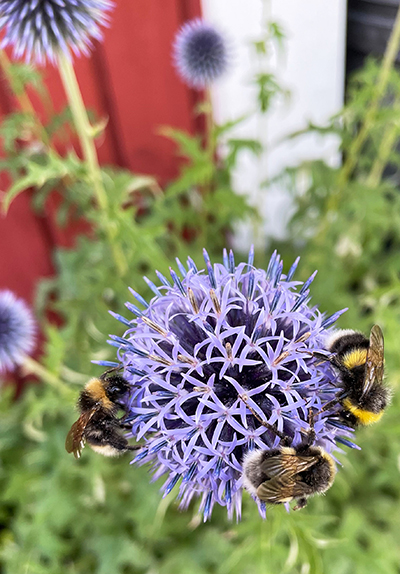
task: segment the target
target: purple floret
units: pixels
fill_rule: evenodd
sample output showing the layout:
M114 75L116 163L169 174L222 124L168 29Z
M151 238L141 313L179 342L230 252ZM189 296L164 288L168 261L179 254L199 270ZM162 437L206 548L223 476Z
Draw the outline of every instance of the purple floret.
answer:
M107 14L113 6L113 2L106 0L0 0L0 30L5 29L5 34L0 47L12 46L14 50L14 56L18 58L24 55L28 61L34 61L41 64L48 60L54 63L59 52L69 55L71 51L77 55L82 53L87 55L91 49L93 39L101 40L102 36L100 28L108 23Z
M194 19L183 25L176 37L173 49L173 57L175 65L182 79L191 87L200 89L206 87L223 75L227 70L229 66L229 52L226 41L222 34L211 25L200 19Z
M12 371L23 362L24 358L33 351L35 342L36 325L31 311L27 305L23 300L16 297L13 292L3 289L0 293L0 373L6 371Z

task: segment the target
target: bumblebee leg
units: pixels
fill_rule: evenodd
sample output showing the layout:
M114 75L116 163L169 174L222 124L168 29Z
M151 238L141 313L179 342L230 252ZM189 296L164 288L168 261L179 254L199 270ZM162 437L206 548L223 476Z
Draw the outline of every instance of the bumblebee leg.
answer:
M315 365L318 366L324 362L329 362L336 368L343 372L344 368L340 362L335 354L332 354L327 356L321 353L317 352L313 352L312 354L314 358L318 358L321 360ZM333 406L339 402L343 398L342 391L339 391L332 400L327 403L317 412L315 416L317 416L323 412L327 411ZM314 421L314 414L313 419Z
M335 367L341 370L343 370L343 366L338 359L336 354L334 354L326 355L317 351L310 351L310 353L314 358L319 359L319 362L315 364L315 366L319 366L325 362L329 362Z
M307 499L304 497L297 500L297 505L292 509L295 511L299 510L307 506Z
M122 429L131 430L132 428L132 424L123 422L124 421L118 421L119 423L119 427Z
M322 408L315 414L318 415L328 410L339 402L343 398L343 394L344 393L340 392L336 394L334 399L333 399L324 405L323 404Z
M263 426L274 433L281 439L281 442L284 442L284 446L289 446L291 443L291 438L286 435L280 431L274 426L263 420L254 410L248 403L248 398L244 395L239 395L239 398L242 400L253 415L260 423Z
M100 380L104 381L106 380L108 375L111 373L121 370L122 366L122 363L116 367L111 368L105 371L99 378Z
M114 400L114 403L119 407L124 410L125 408L126 410L126 406L122 401Z
M335 355L326 355L317 351L311 351L311 353L313 357L318 359L322 362L326 362L327 361L331 362L333 360L334 356Z
M307 447L311 445L315 442L316 432L315 434L314 423L314 414L311 407L310 407L308 411L308 420L309 428L306 432L307 439L303 445Z
M125 424L132 423L137 415L127 414L125 414L119 418L115 419L120 423L124 423Z

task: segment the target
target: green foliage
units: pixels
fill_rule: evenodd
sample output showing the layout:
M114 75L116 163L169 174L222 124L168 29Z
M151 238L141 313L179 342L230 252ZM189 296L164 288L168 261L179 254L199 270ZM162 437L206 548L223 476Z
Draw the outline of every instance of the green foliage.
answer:
M18 96L23 95L26 89L31 87L38 91L42 96L46 94L40 73L30 65L21 63L15 64L11 62L9 72L9 78L13 92Z
M384 159L385 176L372 184L370 175L376 164L377 153L387 137L386 131L393 123L397 113L392 106L393 97L400 93L400 77L397 71L392 72L388 95L382 102L351 177L343 182L343 174L354 136L362 120L362 105L367 105L371 98L379 67L369 61L366 68L356 76L350 87L348 102L340 117L334 119L331 130L324 128L321 136L331 133L340 136L344 158L343 167L333 167L321 161L308 162L294 169L287 170L282 179L293 194L296 210L291 222L291 235L304 254L304 274L317 267L319 273L314 288L315 296L320 300L325 300L328 311L348 305L349 310L341 320L344 327L355 325L367 331L374 321L381 324L386 334L388 360L393 361L396 372L400 367L395 341L400 310L398 297L400 273L398 254L400 247L400 198L397 180L397 166L400 160L400 154L396 146L396 140Z
M78 180L84 177L85 167L73 152L62 158L51 150L46 153L33 153L28 156L21 155L18 167L25 172L23 176L17 178L13 185L9 189L3 202L3 209L6 214L12 201L21 193L27 189L33 187L37 189L39 193L45 189L49 192L55 185L60 184L64 178L73 176L74 180Z
M257 100L258 108L261 113L267 113L276 99L283 98L287 100L290 96L290 92L282 87L275 76L270 69L270 55L275 52L279 55L283 51L285 35L281 26L276 22L266 20L264 28L263 36L252 43L260 63L259 70L254 79L254 83L257 88Z
M199 573L216 567L235 544L230 534L219 536L230 528L222 511L212 528L199 526L197 512L180 514L171 496L162 501L157 486L150 486L147 469L132 469L126 458L111 462L86 451L78 463L64 449L65 436L76 415L74 406L78 393L90 374L96 374L101 369L90 364L91 359L115 359L115 350L104 344L109 332L122 332L122 327L108 313L109 308L123 314L129 285L149 297L148 289L142 278L144 274L154 277L155 268L166 274L174 256L198 255L205 244L210 253L219 255L236 221L254 214L243 197L237 196L232 189L231 173L242 150L260 153L258 142L230 138L230 131L238 122L212 128L207 145L195 136L175 130L164 130L164 135L173 139L183 160L178 178L162 190L154 178L110 167L101 169L101 178L107 197L107 213L102 211L94 194L89 165L73 151L63 155L55 144L55 138L72 150L65 135L73 133L69 108L56 115L50 114L47 123L41 124L26 105L26 86L35 87L45 100L49 98L42 84L36 84L37 77L14 65L8 71L15 79L23 111L8 115L0 128L6 157L0 168L13 180L3 199L3 212L7 211L18 194L33 187L33 207L42 211L56 190L61 198L56 214L59 226L81 218L86 222L86 234L79 236L73 249L57 249L54 254L57 276L40 282L35 308L47 341L41 364L46 370L42 384L33 384L16 403L6 390L0 398L1 504L0 560L4 572L29 572L38 573L79 572L120 573L156 571L171 572L177 568ZM121 249L129 270L125 276L119 272L113 249L115 243ZM63 321L59 328L49 323L46 318L50 309ZM216 156L216 148L223 144L229 149L226 161ZM180 551L170 554L177 539Z
M357 431L357 442L363 449L341 458L344 466L326 497L326 504L316 500L317 507L325 506L323 512L336 517L326 530L328 540L336 540L337 544L323 550L323 571L337 574L377 572L397 574L400 560L399 424L400 400L398 396L400 377L400 360L398 350L398 336L400 321L400 197L398 183L399 150L396 102L400 95L400 73L392 69L386 96L380 101L374 120L367 127L367 136L351 173L347 169L348 161L354 152L354 139L362 128L368 107L373 97L380 66L371 60L355 77L349 88L347 104L341 114L325 127L310 126L309 132L340 137L343 160L342 166L333 166L320 161L309 162L288 171L280 177L292 192L295 208L290 227L290 240L281 246L283 251L302 255L301 272L304 278L317 268L318 275L313 285L313 300L329 312L345 307L350 308L339 320L340 328L353 328L368 332L374 323L380 324L385 334L386 359L388 382L394 387L394 399L380 425ZM386 145L391 134L391 145Z
M158 484L150 484L147 468L131 468L125 457L111 461L98 456L87 449L79 461L70 458L64 450L65 435L73 419L73 392L66 386L66 394L42 385L33 385L21 400L13 404L9 392L4 392L0 404L0 445L2 456L0 479L2 502L0 521L3 527L0 552L6 574L18 572L52 573L61 572L132 574L150 572L169 574L183 571L195 574L206 572L221 574L238 571L250 574L261 572L296 572L309 563L317 565L313 572L322 572L318 547L313 543L317 539L321 547L330 544L327 532L334 519L324 517L319 512L287 515L283 508L270 509L268 522L263 523L253 502L245 496L243 522L237 525L227 522L225 509L216 509L212 523L201 524L195 503L186 513L180 513L174 500L176 492L161 500Z
M261 154L260 142L235 138L230 131L245 118L212 128L207 142L178 130L164 129L162 134L173 139L183 160L178 177L162 191L154 179L113 168L102 168L101 177L109 199L107 217L115 242L121 247L130 272L124 276L118 274L102 214L94 198L86 164L73 153L61 156L49 142L37 144L38 125L28 112L7 117L0 130L8 157L0 165L13 179L7 202L29 185L35 189L34 207L41 210L55 189L63 196L57 215L60 224L82 217L90 224L87 234L79 237L73 249L59 249L54 255L58 275L40 284L35 305L47 340L42 365L59 380L59 384L32 384L17 402L5 388L0 398L0 560L4 574L26 573L39 574L174 574L181 571L190 574L279 574L398 574L400 561L399 398L396 392L387 414L377 426L357 431L357 442L363 449L338 456L343 466L327 496L314 498L305 511L288 513L281 507L269 507L265 523L246 493L241 524L228 523L225 510L215 508L211 523L201 524L195 502L187 512L180 513L174 492L162 501L158 484L149 484L148 469L131 467L127 456L114 460L105 459L86 449L78 462L64 451L65 436L74 418L74 402L87 377L100 371L90 359L115 359L114 350L105 346L106 334L123 330L108 313L109 308L123 314L128 284L148 297L141 275L153 277L155 268L166 274L175 256L184 259L188 254L200 260L203 245L216 258L239 219L253 214L243 198L234 194L231 173L241 152ZM350 309L340 320L340 326L367 330L377 321L385 332L388 379L395 389L400 379L400 361L397 345L400 316L400 204L397 177L400 155L395 144L399 133L396 102L400 96L399 74L392 71L386 96L381 101L353 170L346 174L346 165L375 89L379 67L371 61L353 80L345 109L325 127L310 125L306 131L339 138L345 165L333 167L321 161L308 162L281 175L296 204L288 241L278 246L288 264L297 254L303 255L299 272L304 280L316 267L320 271L313 285L313 301L329 313L346 306ZM266 110L281 90L266 73L259 85ZM281 29L270 26L267 37L254 47L263 58L273 41L282 42ZM43 127L49 140L71 119L67 109ZM49 307L62 318L61 328L47 323L45 318ZM222 147L226 152L223 160L216 151ZM28 134L21 148L20 133ZM260 252L256 264L264 264Z
M58 272L56 278L42 281L38 290L37 311L43 315L46 310L53 309L64 322L60 332L64 341L63 359L67 368L87 373L89 358L112 359L113 351L104 345L108 333L119 328L108 312L109 308L123 314L128 284L148 296L148 289L142 279L142 275L154 275L155 269L167 274L169 265L178 254L184 261L188 254L197 255L206 244L211 255L220 254L237 220L256 215L243 196L235 195L230 175L242 150L260 153L259 142L229 138L229 132L238 122L220 126L213 126L207 146L196 136L178 130L164 129L163 135L174 140L182 160L179 176L162 191L155 178L131 173L126 170L108 167L101 170L101 178L107 197L107 213L102 212L95 196L88 166L73 150L61 155L52 140L53 134L74 132L69 126L70 114L67 108L57 115L52 115L44 126L28 112L9 114L0 127L6 158L0 166L13 180L4 197L2 205L5 214L15 198L29 188L35 189L33 204L35 209L43 210L50 196L57 190L62 200L56 212L57 224L65 225L72 220L82 219L90 224L90 232L78 238L74 250L58 249L53 256ZM113 248L116 244L122 252L129 274L121 275ZM216 146L227 145L229 150L226 161L221 158L216 162ZM24 67L18 78L25 78ZM46 95L45 89L41 87L38 93ZM26 134L22 144L20 134ZM20 69L13 66L10 73Z
M256 75L255 82L258 88L258 101L261 112L266 113L264 112L268 111L274 98L279 95L283 95L287 98L289 96L289 92L282 89L280 85L275 78L274 74L262 72Z
M269 508L267 522L261 521L254 503L245 494L243 517L241 524L228 523L224 509L216 509L211 523L202 524L197 513L197 502L185 513L179 513L174 492L162 501L158 484L150 484L147 468L131 468L126 457L115 460L104 459L86 449L78 462L64 451L65 434L74 419L73 404L76 392L69 386L64 394L45 385L32 385L19 402L13 404L9 392L4 392L0 404L0 443L2 462L0 469L1 504L0 522L3 526L0 552L5 574L20 572L109 573L122 574L156 572L167 574L184 571L195 574L241 572L248 574L284 572L295 574L306 571L321 574L338 572L367 574L372 566L378 573L397 572L399 556L398 535L399 522L398 503L400 487L397 466L390 463L399 456L396 442L399 430L398 418L390 413L378 432L371 429L360 433L362 451L340 459L345 464L328 496L312 500L307 510L289 514L282 508Z

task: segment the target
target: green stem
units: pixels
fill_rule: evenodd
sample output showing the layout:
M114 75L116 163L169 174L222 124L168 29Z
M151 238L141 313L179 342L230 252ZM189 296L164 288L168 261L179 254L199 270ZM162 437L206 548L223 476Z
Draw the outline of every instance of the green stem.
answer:
M210 88L205 88L205 95L204 103L205 127L206 131L205 136L205 148L210 162L214 163L216 150L215 133L215 128L211 92ZM201 226L202 226L203 238L202 236L203 245L207 245L208 233L208 213L203 203L202 221ZM212 192L213 181L211 180L204 185L202 190L203 202Z
M71 60L64 54L60 54L59 57L60 72L64 87L73 116L75 125L80 141L85 160L87 162L94 189L99 207L103 212L107 212L108 206L108 200L107 195L103 186L101 173L96 150L94 142L91 136L91 127L75 73Z
M381 181L383 172L387 164L390 155L399 137L400 127L398 120L393 123L388 125L384 131L381 142L379 146L377 154L366 182L367 186L373 188L378 186ZM400 98L396 98L392 108L394 109L400 110Z
M214 160L215 150L215 135L213 111L211 92L210 88L206 88L205 95L205 101L206 107L205 111L206 127L206 146L211 160Z
M338 182L339 194L344 188L352 174L355 167L358 161L361 150L369 134L371 127L373 127L376 116L379 110L379 104L386 91L390 77L390 73L392 69L399 50L400 42L400 9L399 7L392 31L387 45L375 88L374 94L367 110L363 124L351 145L341 171Z
M325 216L321 222L319 231L316 237L314 238L315 244L323 244L330 225L331 214L337 211L341 197L349 181L358 162L364 145L375 122L379 109L380 103L386 91L390 78L390 73L393 68L400 45L400 8L399 6L394 24L385 52L375 87L374 93L357 136L352 140L345 160L339 174L336 189L328 198Z
M120 275L124 275L127 270L127 264L119 245L115 243L114 231L108 216L109 201L103 184L101 170L99 165L97 153L92 134L93 130L90 124L73 66L70 58L61 52L58 58L60 74L68 100L73 117L76 130L79 137L83 154L89 170L89 174L93 187L98 206L102 216L102 222L113 252L115 262Z
M22 364L24 370L28 373L35 375L42 381L48 384L59 391L64 394L70 391L69 387L64 383L56 376L47 369L42 365L32 358L26 355L23 365Z
M20 109L26 114L31 116L34 122L34 129L33 131L36 138L47 146L49 145L49 139L46 131L44 127L41 123L37 114L27 93L26 88L21 91L16 89L14 77L11 67L11 63L5 51L0 49L0 65L13 93L18 102Z

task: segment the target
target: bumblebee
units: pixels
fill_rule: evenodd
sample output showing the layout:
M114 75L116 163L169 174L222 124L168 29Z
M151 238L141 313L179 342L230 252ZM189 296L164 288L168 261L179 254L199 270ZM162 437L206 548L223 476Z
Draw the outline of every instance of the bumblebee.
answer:
M336 467L332 457L321 447L313 445L316 437L312 410L310 407L308 415L309 428L303 441L299 445L291 446L291 439L274 429L277 436L281 438L280 445L276 448L268 450L259 449L250 451L245 455L243 462L243 484L250 494L257 496L260 500L273 505L290 502L296 498L297 504L294 511L305 507L310 496L324 493L332 486L336 472Z
M384 339L382 331L378 325L374 325L371 330L369 340L360 332L349 330L341 330L334 333L327 341L327 349L332 354L328 357L320 356L323 361L328 359L338 373L339 385L340 389L335 398L323 406L320 412L326 411L339 402L342 408L339 415L350 427L364 426L379 421L390 399L390 389L383 384L384 371Z
M128 382L120 375L114 372L118 369L111 369L98 378L92 378L86 385L79 397L77 406L81 414L78 419L72 426L66 438L65 447L68 453L73 453L75 458L79 458L86 442L95 452L107 456L118 456L129 450L137 450L139 446L130 446L126 438L121 433L121 429L125 427L116 416L122 405L118 402L131 390Z
M243 462L243 472L244 486L250 493L266 503L274 505L289 502L296 499L297 503L294 511L305 507L310 496L324 493L332 486L336 472L335 464L332 458L322 447L305 444L294 447L281 446L270 450L256 450L248 452Z

